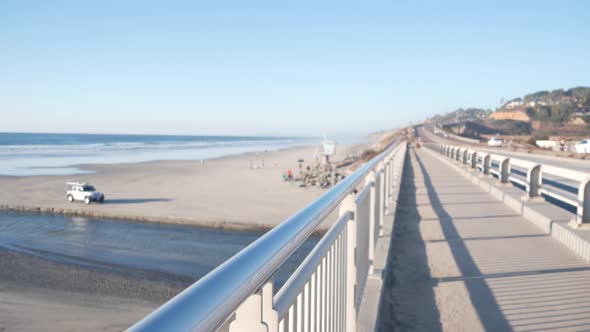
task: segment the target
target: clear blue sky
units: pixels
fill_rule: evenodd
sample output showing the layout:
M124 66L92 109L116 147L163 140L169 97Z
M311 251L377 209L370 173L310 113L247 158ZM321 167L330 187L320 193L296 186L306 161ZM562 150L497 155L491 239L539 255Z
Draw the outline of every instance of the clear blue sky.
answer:
M590 4L586 1L502 1L426 2L416 1L358 2L334 1L267 1L39 1L16 0L0 2L0 131L192 134L267 134L308 135L362 133L399 126L460 107L496 107L502 97L507 99L539 90L590 85Z

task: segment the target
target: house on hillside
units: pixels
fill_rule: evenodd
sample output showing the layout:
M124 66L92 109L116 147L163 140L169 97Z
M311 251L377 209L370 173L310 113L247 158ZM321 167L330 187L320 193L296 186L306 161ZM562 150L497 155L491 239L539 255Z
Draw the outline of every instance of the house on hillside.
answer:
M559 100L562 103L569 103L573 101L573 98L570 96L561 96Z
M508 101L504 106L505 109L514 109L523 106L524 104L523 100L520 98L515 98L515 99Z

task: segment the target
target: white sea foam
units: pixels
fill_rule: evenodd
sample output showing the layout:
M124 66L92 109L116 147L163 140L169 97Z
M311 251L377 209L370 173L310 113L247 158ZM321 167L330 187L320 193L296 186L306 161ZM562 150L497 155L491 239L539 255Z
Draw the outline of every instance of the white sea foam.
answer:
M196 141L134 142L136 141L78 144L48 145L0 145L0 175L18 176L74 174L88 172L72 165L146 162L160 160L196 160L207 159L250 152L258 152L268 150L275 150L291 146L315 144L313 140L280 139L248 140L225 140Z

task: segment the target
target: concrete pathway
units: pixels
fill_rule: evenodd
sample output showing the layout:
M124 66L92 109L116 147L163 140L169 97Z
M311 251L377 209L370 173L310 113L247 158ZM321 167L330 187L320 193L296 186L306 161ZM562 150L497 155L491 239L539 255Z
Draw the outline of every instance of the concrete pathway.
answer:
M408 152L388 260L381 305L381 331L590 331L590 265L576 256L564 247L465 178L431 153L422 149L415 149Z

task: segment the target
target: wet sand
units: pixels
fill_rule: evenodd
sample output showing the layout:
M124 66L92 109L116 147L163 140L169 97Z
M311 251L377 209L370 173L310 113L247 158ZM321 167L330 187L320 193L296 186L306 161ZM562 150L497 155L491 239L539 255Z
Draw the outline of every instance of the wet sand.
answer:
M101 165L87 165L80 168L96 171L92 174L65 176L0 177L0 210L32 211L168 223L186 224L218 228L250 230L266 230L275 226L325 192L322 188L300 188L296 184L284 182L281 175L289 168L297 175L298 159L304 159L306 163L312 161L317 154L317 147L303 147L263 153L254 153L203 161L166 161L129 164ZM87 206L80 202L70 203L65 200L66 181L87 181L105 194L107 201L103 204L92 204ZM340 146L335 160L342 158L358 147ZM264 168L251 169L251 163L260 164L264 158Z
M83 268L73 265L61 264L0 249L0 331L121 331L143 317L190 284L192 278L182 278L170 275L144 272L135 276Z

